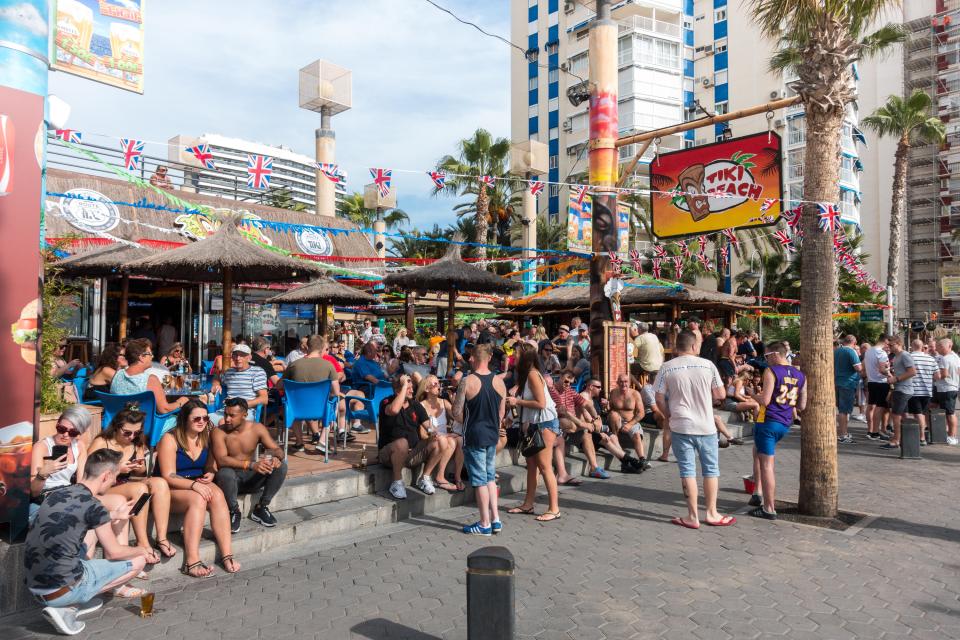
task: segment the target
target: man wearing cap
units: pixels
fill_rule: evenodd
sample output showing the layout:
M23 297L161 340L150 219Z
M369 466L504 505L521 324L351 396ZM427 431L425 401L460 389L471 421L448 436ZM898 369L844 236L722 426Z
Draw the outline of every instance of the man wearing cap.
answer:
M223 391L225 399L230 398L242 398L248 402L247 420L256 420L256 407L268 404L267 379L266 374L261 367L251 367L252 352L250 347L244 344L234 344L231 355L231 367L226 370L212 383L211 392L215 395ZM217 425L223 417L222 411L211 414L210 419Z
M557 357L558 357L561 369L566 367L567 362L568 350L567 348L571 341L570 334L570 329L568 325L563 324L559 327L557 337L552 340L554 344Z
M643 372L650 373L658 372L664 361L664 353L663 348L659 340L654 334L649 331L649 325L645 322L641 322L637 324L638 334L634 341L635 345L635 360Z

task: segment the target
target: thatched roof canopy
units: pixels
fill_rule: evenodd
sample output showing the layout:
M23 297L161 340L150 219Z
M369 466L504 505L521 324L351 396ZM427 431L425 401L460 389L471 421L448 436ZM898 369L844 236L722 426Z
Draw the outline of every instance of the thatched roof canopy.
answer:
M625 287L621 294L620 302L622 307L639 305L676 302L683 305L696 306L746 307L754 305L756 301L755 297L740 296L702 289L688 285L681 284L679 289L671 287ZM589 286L558 286L542 296L532 299L518 306L497 305L500 309L542 311L572 309L589 306ZM649 284L649 282L639 279L627 279L626 284Z
M370 293L353 288L335 281L329 278L322 278L297 287L266 300L270 303L308 303L348 305L353 304L369 304L375 301L374 296Z
M232 271L232 283L271 282L304 279L322 272L321 268L307 261L288 257L253 244L242 235L238 229L239 216L232 216L224 220L216 232L204 239L133 262L126 267L132 273L167 279L200 282L222 282L225 269Z
M79 253L59 261L54 265L65 277L85 277L92 278L121 276L125 266L132 262L155 255L156 251L144 246L138 246L116 243Z
M429 265L411 268L403 271L387 275L383 282L385 286L398 288L408 291L437 291L441 292L462 291L481 293L508 293L520 287L518 284L463 261L460 255L460 245L452 244L444 257Z

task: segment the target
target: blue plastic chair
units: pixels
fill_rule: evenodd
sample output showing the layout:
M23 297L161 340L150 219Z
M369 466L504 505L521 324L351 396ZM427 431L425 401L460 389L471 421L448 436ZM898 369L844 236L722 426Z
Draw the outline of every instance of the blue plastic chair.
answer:
M335 396L331 396L331 380L316 382L298 382L290 380L283 380L284 396L284 425L286 433L284 439L284 451L286 456L289 435L289 431L295 422L301 420L318 420L322 422L322 426L326 427L332 422L336 425L337 415L337 408L339 399ZM329 458L329 430L327 430L327 438L325 442L324 462L327 463Z
M575 384L575 388L578 393L583 391L587 383L590 379L592 373L590 369L587 369L581 374Z
M173 416L179 413L179 409L168 413L156 413L156 402L153 392L148 390L140 393L127 395L118 395L95 391L94 393L101 402L103 407L103 415L102 420L104 426L108 425L116 414L123 410L128 403L137 403L146 416L143 429L149 448L154 448L166 431L161 429L157 426L168 417Z
M89 387L89 377L85 375L81 376L77 375L72 381L78 401L78 403L94 406L98 406L102 403L98 400L85 400L84 395Z
M377 443L379 443L379 408L383 400L393 394L392 384L389 382L379 382L373 389L371 394L366 398L353 397L348 396L347 401L346 420L349 425L353 420L357 419L369 422L374 424ZM364 405L364 409L356 410L351 409L350 405L353 400L359 401Z
M215 360L201 360L201 370L204 375L209 375L213 367Z

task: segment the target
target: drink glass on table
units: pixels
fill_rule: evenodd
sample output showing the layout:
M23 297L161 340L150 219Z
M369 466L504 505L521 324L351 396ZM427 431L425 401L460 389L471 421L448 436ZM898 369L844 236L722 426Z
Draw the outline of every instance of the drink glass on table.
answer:
M153 610L155 594L152 592L148 592L141 595L140 614L141 617L151 617L153 614Z
M192 375L190 378L190 386L192 392L198 392L200 389L200 379L198 375Z

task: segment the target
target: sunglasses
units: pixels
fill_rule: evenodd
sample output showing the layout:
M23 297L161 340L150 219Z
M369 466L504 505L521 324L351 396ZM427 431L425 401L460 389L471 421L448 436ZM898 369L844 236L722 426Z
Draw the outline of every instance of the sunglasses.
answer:
M61 435L66 434L72 438L76 438L80 436L81 432L71 427L67 427L63 425L57 424L56 429L57 433Z
M142 355L142 357L153 357L153 353L151 352L144 352Z
M195 416L190 418L190 422L197 424L205 424L210 421L209 416Z
M132 439L143 431L140 429L134 430L120 429L121 434L128 439Z

